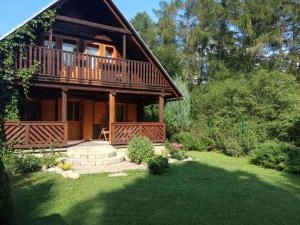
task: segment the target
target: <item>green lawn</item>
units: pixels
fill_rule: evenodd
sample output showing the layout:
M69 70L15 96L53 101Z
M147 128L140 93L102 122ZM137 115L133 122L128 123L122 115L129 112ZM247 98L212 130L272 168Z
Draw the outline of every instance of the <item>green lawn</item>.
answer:
M136 171L130 172L128 177L116 178L108 178L107 174L89 175L83 176L77 181L66 180L55 174L39 173L13 179L13 196L15 207L15 218L18 225L135 225L190 225L194 224L219 225L271 225L300 224L300 177L261 168L249 164L246 159L239 159L231 158L215 153L203 153L193 152L189 154L197 161L173 166L167 174L162 176L151 176L145 171Z

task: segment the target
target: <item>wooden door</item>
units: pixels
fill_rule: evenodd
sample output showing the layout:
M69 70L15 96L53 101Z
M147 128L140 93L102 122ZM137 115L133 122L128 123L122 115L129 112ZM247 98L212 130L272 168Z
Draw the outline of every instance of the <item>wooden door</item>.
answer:
M69 79L76 79L79 77L78 72L78 67L77 62L76 55L75 55L78 50L78 42L75 40L63 39L62 44L63 56L62 54L63 66L63 71L64 77L68 78Z
M82 112L83 112L82 117L82 129L83 139L86 140L91 140L93 137L93 120L94 116L93 107L93 102L94 101L85 99L84 101L83 99Z

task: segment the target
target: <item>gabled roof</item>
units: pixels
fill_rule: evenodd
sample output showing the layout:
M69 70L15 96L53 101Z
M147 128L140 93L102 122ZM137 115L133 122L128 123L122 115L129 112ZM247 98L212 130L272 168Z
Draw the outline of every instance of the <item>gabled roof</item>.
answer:
M127 20L113 1L114 0L100 0L106 2L110 4L121 19L128 27L132 32L135 37L137 37L138 40L153 60L159 67L162 71L165 76L175 90L177 99L181 99L183 98L183 94L182 93L178 88L168 73L164 68L156 57L150 49L146 44L138 33L129 21ZM55 0L49 4L36 13L32 16L19 25L17 26L9 32L4 35L4 36L0 37L0 41L4 40L5 38L27 23L41 14L45 11L51 8L55 8L58 4L67 2L72 0Z

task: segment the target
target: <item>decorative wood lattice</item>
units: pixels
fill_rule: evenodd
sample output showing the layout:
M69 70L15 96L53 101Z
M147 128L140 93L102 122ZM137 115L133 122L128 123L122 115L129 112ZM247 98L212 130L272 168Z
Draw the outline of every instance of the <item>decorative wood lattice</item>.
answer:
M37 148L58 147L63 147L67 145L68 135L68 128L67 123L59 122L6 122L4 125L5 136L7 144L15 148Z
M166 135L165 124L163 123L116 123L112 124L112 144L115 145L125 145L135 136L143 136L147 137L154 143L162 143L165 141Z

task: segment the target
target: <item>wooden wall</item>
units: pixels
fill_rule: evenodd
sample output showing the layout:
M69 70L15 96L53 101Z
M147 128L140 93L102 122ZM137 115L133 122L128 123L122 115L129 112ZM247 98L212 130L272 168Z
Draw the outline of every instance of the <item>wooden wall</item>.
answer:
M108 128L108 103L106 102L95 101L87 99L69 98L69 101L81 101L81 117L80 121L68 121L68 132L69 140L79 140L83 139L85 140L98 139L102 127ZM60 97L56 100L48 99L43 99L40 101L41 109L41 121L61 121L62 101ZM137 104L131 103L118 103L124 106L124 122L138 122L138 110Z

